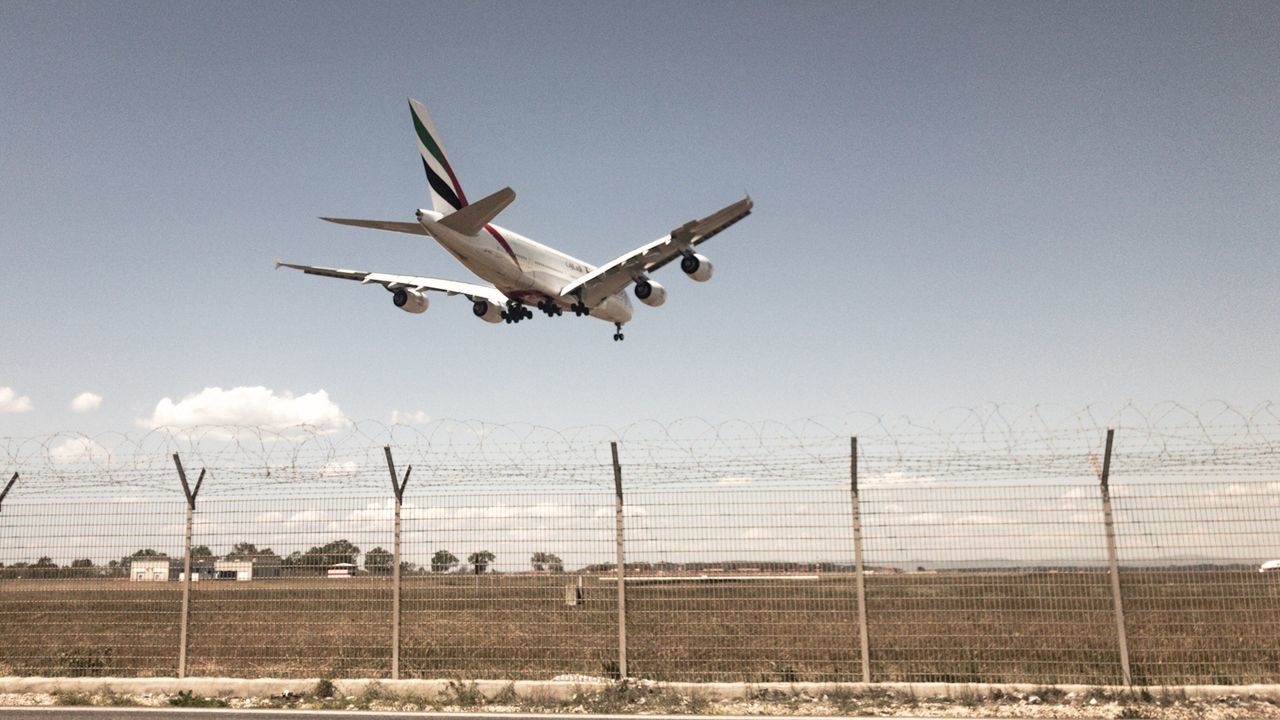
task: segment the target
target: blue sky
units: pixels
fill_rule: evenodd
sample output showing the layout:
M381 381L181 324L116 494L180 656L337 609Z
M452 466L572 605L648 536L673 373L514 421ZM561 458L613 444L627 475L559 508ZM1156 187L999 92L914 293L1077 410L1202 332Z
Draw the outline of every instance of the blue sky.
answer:
M0 435L127 430L209 387L266 389L202 397L225 414L247 405L251 422L293 417L298 396L327 412L386 420L392 412L562 426L695 416L785 419L859 411L930 416L956 405L1224 400L1244 408L1280 395L1280 79L1279 8L1274 4L549 3L545 4L6 3L0 4L0 258L5 277L0 333ZM464 300L439 297L424 316L399 313L380 289L272 270L274 260L471 279L443 250L422 239L333 226L314 219L324 214L406 220L428 200L405 101L410 95L428 104L465 189L475 198L509 184L520 194L501 224L597 264L751 192L756 213L706 246L717 278L692 284L672 268L659 275L671 294L662 309L640 307L621 344L607 324L567 317L496 327L475 320ZM82 391L102 397L98 408L75 414L68 405Z

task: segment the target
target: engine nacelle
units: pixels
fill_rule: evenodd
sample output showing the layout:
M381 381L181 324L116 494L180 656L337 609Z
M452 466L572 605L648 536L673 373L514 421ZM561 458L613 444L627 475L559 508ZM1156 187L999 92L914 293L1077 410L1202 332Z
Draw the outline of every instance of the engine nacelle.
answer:
M395 306L407 312L417 314L425 312L428 308L429 304L429 300L422 292L415 290L401 288L393 291L393 302Z
M500 323L503 321L502 316L503 311L502 307L484 300L478 300L473 305L473 314L477 317L489 323Z
M640 280L635 285L634 294L640 301L649 306L654 307L662 306L666 299L666 293L665 288L656 282L647 280Z
M681 261L680 268L692 279L699 282L704 282L710 280L713 274L713 267L710 261L706 257L696 253L684 257Z

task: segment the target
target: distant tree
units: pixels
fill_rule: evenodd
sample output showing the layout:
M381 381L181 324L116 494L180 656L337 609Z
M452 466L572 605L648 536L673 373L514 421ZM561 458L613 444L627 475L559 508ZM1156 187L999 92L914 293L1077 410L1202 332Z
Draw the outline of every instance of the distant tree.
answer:
M253 560L278 557L272 549L268 548L258 549L254 543L241 542L234 545L231 551L227 556L227 560Z
M476 575L485 573L496 556L491 551L483 550L468 555L468 562Z
M459 559L449 551L441 549L436 552L433 556L430 563L431 571L437 573L447 572L459 564Z
M47 556L41 556L32 567L35 568L58 568L57 564L53 562L51 558Z
M563 562L557 555L540 551L532 554L530 561L533 571L549 571L555 573L563 572L564 569Z
M92 560L87 558L83 559L76 559L71 562L70 567L73 568L92 568L93 564Z
M324 545L311 547L305 553L295 551L286 558L283 564L289 575L324 575L331 566L342 563L353 564L360 553L360 548L342 538ZM257 557L262 556L261 551Z
M393 556L391 552L379 547L369 550L365 555L364 566L367 571L374 574L391 574L393 561Z
M191 554L192 558L211 558L214 556L212 552L207 546L202 545L200 546L196 546L191 549Z
M227 557L229 559L249 559L257 555L259 551L254 543L245 542L241 542L235 544Z

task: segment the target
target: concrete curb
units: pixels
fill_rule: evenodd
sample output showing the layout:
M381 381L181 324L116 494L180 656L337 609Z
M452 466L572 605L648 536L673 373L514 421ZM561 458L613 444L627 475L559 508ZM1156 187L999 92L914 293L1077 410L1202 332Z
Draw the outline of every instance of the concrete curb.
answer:
M1112 694L1136 693L1145 690L1157 696L1164 692L1176 693L1189 699L1208 699L1230 696L1251 696L1280 701L1280 685L1205 685L1135 688L1116 686L1008 684L896 683L656 683L640 681L642 685L688 695L696 694L708 700L732 700L777 693L817 697L834 692L868 693L875 692L893 692L920 698L989 696L996 692L1027 695L1043 692L1046 687L1079 694L1100 690ZM0 677L0 693L81 693L110 692L133 695L187 692L206 697L264 697L310 693L319 679L155 678L72 678ZM565 700L582 691L593 692L615 687L614 681L533 681L477 680L473 681L340 679L332 681L341 695L357 696L373 684L384 695L419 697L432 700L449 695L451 687L464 685L491 699L509 691L522 698L533 697Z

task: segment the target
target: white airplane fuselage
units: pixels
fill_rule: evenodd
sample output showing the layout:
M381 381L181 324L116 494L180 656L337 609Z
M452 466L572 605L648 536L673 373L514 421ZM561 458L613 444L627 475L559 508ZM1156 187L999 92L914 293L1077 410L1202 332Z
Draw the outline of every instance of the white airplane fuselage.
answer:
M534 306L549 299L562 309L569 309L579 299L561 295L559 291L574 280L595 270L595 266L496 225L490 224L478 235L466 236L453 232L431 232L430 236L472 273L490 283L508 297L527 305ZM632 319L632 307L626 294L620 292L591 307L591 316L613 323L624 324ZM438 222L444 215L431 210L419 209L416 214L423 227Z

